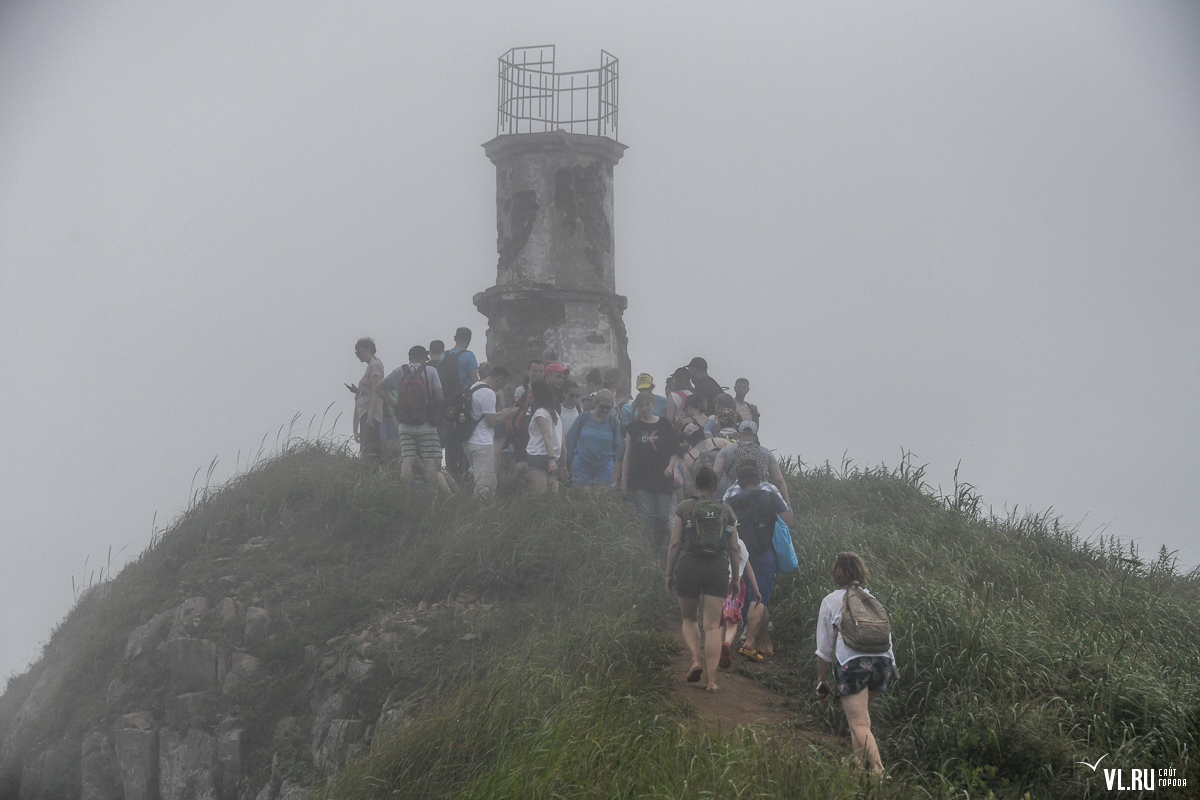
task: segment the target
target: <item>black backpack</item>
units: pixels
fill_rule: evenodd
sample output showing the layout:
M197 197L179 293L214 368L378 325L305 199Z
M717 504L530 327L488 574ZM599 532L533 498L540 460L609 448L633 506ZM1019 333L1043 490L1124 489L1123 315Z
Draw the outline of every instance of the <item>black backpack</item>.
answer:
M772 547L777 515L773 494L769 490L755 489L741 492L727 501L737 516L739 537L745 543L751 559L757 558Z
M686 552L694 552L706 554L715 554L726 552L728 547L728 536L722 503L717 498L695 498L695 503L685 524L685 534L683 548Z
M460 350L452 354L445 355L436 367L442 388L444 401L451 404L461 396L464 392L465 387L461 383L459 364L459 358L465 350Z
M483 383L479 383L461 395L461 402L457 402L451 405L448 412L447 440L450 445L460 445L465 443L473 434L480 420L472 416L472 399L476 390L483 388L490 388Z

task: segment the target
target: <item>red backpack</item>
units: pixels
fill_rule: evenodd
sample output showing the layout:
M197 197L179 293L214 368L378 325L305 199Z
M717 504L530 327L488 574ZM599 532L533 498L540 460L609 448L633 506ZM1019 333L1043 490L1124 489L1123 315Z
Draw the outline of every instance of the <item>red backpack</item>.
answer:
M432 417L432 391L427 380L425 365L406 364L403 368L404 374L399 384L396 408L397 419L401 424L420 425L428 423Z

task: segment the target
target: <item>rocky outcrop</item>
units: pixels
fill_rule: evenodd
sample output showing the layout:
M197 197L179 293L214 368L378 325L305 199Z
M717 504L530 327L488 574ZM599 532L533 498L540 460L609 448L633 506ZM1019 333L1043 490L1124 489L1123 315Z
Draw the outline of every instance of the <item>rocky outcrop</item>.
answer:
M207 691L218 687L218 654L216 644L207 640L187 638L178 638L167 642L168 666L172 683L179 688L189 689L193 691Z
M193 597L186 600L175 609L170 630L167 637L168 642L178 639L187 638L194 638L203 621L203 619L209 608L207 599L203 597Z
M159 736L153 725L153 719L147 711L123 716L117 723L114 735L117 771L125 800L159 800L159 761L158 756Z
M32 752L24 761L22 767L19 800L37 800L44 788L48 788L50 780L53 776L53 762L59 753L56 747Z
M232 653L229 658L229 667L222 684L222 693L230 694L257 670L259 665L259 659L244 653Z
M119 782L114 772L114 752L112 742L105 733L95 732L84 738L81 754L81 766L82 800L119 800L121 794L118 788Z
M165 728L159 732L159 767L161 800L219 800L219 771L216 736L195 728L190 728L185 735Z
M30 730L49 702L59 690L66 675L68 664L65 658L50 660L36 681L9 726L0 751L0 764L8 763L13 757L21 758L19 754L27 747Z
M269 634L272 620L269 612L265 608L251 607L245 611L244 640L247 647L252 647L262 644Z
M166 637L171 628L176 611L172 610L155 615L147 622L139 626L132 631L127 639L124 657L126 661L131 661L136 659L144 653L154 650Z

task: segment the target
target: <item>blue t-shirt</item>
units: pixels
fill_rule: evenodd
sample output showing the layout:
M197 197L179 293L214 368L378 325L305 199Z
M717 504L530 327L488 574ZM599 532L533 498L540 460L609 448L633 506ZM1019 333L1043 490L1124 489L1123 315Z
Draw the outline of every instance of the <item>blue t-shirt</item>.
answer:
M609 416L601 421L596 421L593 413L585 412L578 417L566 435L566 449L582 462L592 467L604 467L615 459L620 441L617 421Z
M471 386L469 371L478 369L478 363L476 357L471 351L460 348L453 348L446 351L442 360L456 353L463 353L458 358L458 365L460 381L460 386L465 389Z

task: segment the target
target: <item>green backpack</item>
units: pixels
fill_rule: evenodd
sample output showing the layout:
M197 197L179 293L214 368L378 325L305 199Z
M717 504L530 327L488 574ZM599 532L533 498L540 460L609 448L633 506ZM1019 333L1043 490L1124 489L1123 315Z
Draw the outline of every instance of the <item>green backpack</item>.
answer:
M722 502L714 498L697 498L689 516L685 530L685 538L684 549L689 552L715 554L723 552L727 549L726 528Z

